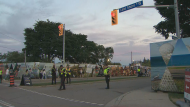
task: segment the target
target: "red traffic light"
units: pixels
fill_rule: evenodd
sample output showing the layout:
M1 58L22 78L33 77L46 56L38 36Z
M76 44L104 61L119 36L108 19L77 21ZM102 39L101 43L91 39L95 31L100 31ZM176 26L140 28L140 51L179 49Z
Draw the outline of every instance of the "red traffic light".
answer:
M58 28L61 29L61 26L59 24Z
M111 12L112 17L116 16L115 15L115 13Z

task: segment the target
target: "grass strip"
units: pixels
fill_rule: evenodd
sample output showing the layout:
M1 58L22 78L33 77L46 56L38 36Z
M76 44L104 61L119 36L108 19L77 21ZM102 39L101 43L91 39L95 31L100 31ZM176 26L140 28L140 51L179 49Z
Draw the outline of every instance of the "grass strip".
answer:
M186 67L168 67L169 70L176 69L185 69L190 67L188 66Z
M99 79L97 80L87 80L75 81L70 82L72 83L83 83L92 82L105 81L105 79ZM40 86L53 85L50 83L36 83L31 85L35 86ZM110 79L110 81L115 80L120 80L127 79L138 78L136 77L130 77L128 78L114 78ZM60 84L60 82L55 82L58 84Z
M168 92L168 96L171 102L173 103L177 106L178 106L174 100L172 99L183 99L184 97L184 93L174 93L170 92L169 94Z

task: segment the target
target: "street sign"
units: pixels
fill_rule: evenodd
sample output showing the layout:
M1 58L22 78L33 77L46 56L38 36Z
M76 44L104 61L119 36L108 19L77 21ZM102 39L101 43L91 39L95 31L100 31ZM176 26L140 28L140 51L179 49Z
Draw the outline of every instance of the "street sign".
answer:
M185 79L184 92L184 97L185 101L190 101L190 68L187 68L185 71Z
M119 9L119 13L132 9L143 5L143 1L138 1L140 2L137 2L133 4L120 8Z

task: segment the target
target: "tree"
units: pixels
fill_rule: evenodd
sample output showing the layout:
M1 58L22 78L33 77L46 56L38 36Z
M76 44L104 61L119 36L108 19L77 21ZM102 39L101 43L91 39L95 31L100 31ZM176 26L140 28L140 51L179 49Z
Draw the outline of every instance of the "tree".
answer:
M50 22L48 19L46 23L46 21L37 21L34 25L34 29L30 28L26 28L24 31L26 32L24 34L26 42L24 42L26 46L24 50L26 49L26 53L29 58L29 62L32 58L33 61L39 61L41 58L41 56L46 55L48 56L48 60L49 62L51 57L55 51L55 48L57 44L58 46L60 42L63 41L62 37L58 36L58 25L61 23Z
M14 52L9 52L6 54L4 54L4 59L5 57L7 61L5 61L11 63L24 62L25 56L24 57L24 53L21 52L21 53L17 51L12 51Z
M142 66L150 66L150 60L145 58L145 56L142 63Z
M106 49L105 47L104 54L104 63L107 64L109 63L109 60L113 58L113 55L114 51L112 47L107 47Z
M27 60L27 62L34 62L38 61L49 62L55 57L57 57L61 59L63 59L63 36L58 36L59 31L58 30L58 26L60 23L51 22L49 20L45 21L38 21L34 24L34 28L26 28L24 29L25 33L24 32L25 39L25 43L24 41L25 47L22 51L26 50ZM99 62L99 59L109 58L112 59L113 57L113 48L110 47L106 48L102 45L97 44L92 41L88 41L87 39L87 35L81 34L82 33L76 34L69 30L65 30L65 59L66 63L68 61L72 63L95 63ZM47 56L47 59L42 57Z
M169 35L169 34L173 34L176 33L175 22L175 18L174 9L172 8L157 8L157 9L162 17L164 18L164 21L159 22L158 24L154 26L156 32L160 34L166 38L164 39L168 39ZM190 4L190 0L178 0L178 6L179 18L180 28L181 36L182 38L189 37L190 37L190 23L189 25L190 21L190 10L189 8ZM174 0L153 0L155 1L155 5L174 5Z

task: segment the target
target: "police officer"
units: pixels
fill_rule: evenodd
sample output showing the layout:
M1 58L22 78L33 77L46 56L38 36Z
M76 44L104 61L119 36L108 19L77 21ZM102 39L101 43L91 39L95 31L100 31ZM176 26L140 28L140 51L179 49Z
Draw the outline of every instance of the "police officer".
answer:
M141 71L139 67L138 69L138 77L140 77L140 71Z
M107 85L106 89L110 89L109 88L110 74L109 75L110 68L106 65L104 66L106 67L104 71L105 78Z
M63 69L63 65L60 65L60 70L61 84L59 90L61 90L63 86L63 90L65 90L65 77L66 71L64 67Z
M3 73L1 69L0 71L0 83L2 83L2 73Z
M53 81L54 81L56 85L56 74L55 63L52 68L52 84L53 86Z
M66 69L67 75L66 73L67 80L67 84L68 84L68 80L69 78L69 83L71 83L71 77L70 79L71 73L71 69L70 71L69 64Z

